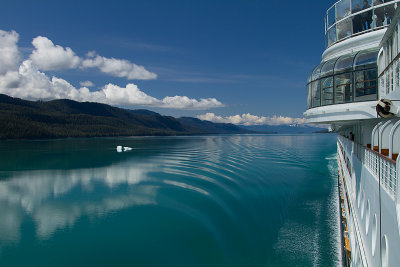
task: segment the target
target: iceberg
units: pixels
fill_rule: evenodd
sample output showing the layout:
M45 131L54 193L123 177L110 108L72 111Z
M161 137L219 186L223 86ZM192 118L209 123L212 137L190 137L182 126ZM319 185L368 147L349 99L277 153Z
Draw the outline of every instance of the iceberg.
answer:
M116 152L123 152L130 151L133 149L130 147L117 146L116 150L118 151Z

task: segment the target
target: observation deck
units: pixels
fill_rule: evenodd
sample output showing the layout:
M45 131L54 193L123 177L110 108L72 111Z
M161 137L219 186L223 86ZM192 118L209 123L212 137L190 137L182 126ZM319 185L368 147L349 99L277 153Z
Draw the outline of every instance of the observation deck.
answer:
M388 27L393 17L398 4L399 0L364 0L342 0L337 2L330 8L328 10L325 17L325 35L326 49L337 43L352 37L360 35L369 32L374 31Z
M370 119L376 117L376 113L375 109L377 98L377 65L378 49L370 49L346 55L323 62L315 68L308 78L307 91L307 110L304 114L309 122L325 122L360 119Z
M307 85L307 110L304 115L309 123L322 123L343 122L376 118L376 105L379 93L378 88L378 71L377 64L381 41L395 14L396 9L400 4L400 0L342 0L335 3L327 12L325 18L325 35L326 49L322 56L322 62L314 68L308 78Z

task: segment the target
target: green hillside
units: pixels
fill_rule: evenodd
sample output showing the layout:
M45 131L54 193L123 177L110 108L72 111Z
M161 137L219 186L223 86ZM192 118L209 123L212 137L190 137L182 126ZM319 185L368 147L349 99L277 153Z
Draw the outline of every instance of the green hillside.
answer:
M0 94L0 139L33 139L79 137L100 137L123 136L164 135L182 135L205 134L234 133L247 133L248 131L234 125L219 124L203 121L192 118L186 118L178 119L168 116L163 116L157 113L146 110L128 110L110 106L105 104L86 102L78 102L66 99L47 101L29 101L11 97ZM196 120L195 124L190 120Z

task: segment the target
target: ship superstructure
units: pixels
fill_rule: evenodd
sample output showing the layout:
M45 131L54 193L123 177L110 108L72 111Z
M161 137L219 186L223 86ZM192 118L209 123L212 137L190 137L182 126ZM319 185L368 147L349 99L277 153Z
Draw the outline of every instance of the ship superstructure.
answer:
M344 266L400 266L400 198L399 185L400 159L399 155L400 149L400 11L400 1L375 1L343 0L335 3L327 12L325 19L325 33L326 49L323 54L321 63L311 72L307 84L307 110L304 115L309 123L330 124L332 129L338 133L337 150L339 194L342 232L343 262Z

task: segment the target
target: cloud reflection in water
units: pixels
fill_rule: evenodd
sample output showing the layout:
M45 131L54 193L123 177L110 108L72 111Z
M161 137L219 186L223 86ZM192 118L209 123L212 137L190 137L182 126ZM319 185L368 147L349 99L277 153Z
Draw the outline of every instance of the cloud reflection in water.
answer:
M36 225L36 234L39 239L48 239L58 229L62 229L73 226L78 219L83 216L94 216L101 217L113 211L125 209L137 205L155 205L158 186L141 184L146 178L148 172L155 168L150 164L134 164L130 161L129 164L120 163L103 168L93 169L55 170L14 172L11 178L0 182L0 208L3 218L0 222L0 240L17 242L20 238L20 228L23 221L23 217L27 215L32 217Z

